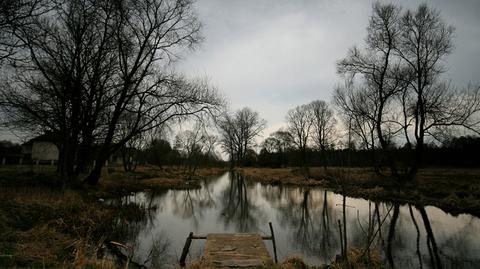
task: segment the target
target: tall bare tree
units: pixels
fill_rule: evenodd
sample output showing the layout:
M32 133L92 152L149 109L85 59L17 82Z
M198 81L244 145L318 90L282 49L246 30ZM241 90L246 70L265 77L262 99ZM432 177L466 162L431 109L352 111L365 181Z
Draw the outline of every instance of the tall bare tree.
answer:
M479 122L477 116L480 110L480 91L478 86L471 86L461 90L456 90L441 79L445 70L440 64L453 49L453 27L445 23L438 12L423 4L414 11L408 10L404 12L396 5L376 2L373 6L373 11L367 31L366 47L363 51L357 48L352 48L346 58L340 61L337 66L339 73L351 78L360 74L360 80L354 80L362 84L358 99L367 98L374 106L373 115L361 112L361 107L353 105L354 95L340 91L336 93L336 103L345 111L350 111L352 115L367 116L373 122L377 140L385 153L391 170L391 174L401 179L413 179L421 164L427 136L434 138L449 129L465 129L471 132L478 133ZM396 162L389 149L393 146L392 142L395 137L405 142L413 155L404 175L398 173Z
M377 137L380 145L386 154L391 171L394 176L398 175L394 159L389 150L391 146L387 137L390 134L385 134L385 111L393 98L405 85L405 78L400 59L396 58L394 54L395 47L398 42L399 35L401 34L399 25L401 13L400 8L392 4L383 4L376 2L373 6L373 12L367 30L366 46L363 52L355 47L349 51L347 57L338 62L337 69L340 74L353 76L359 75L366 86L364 94L370 95L367 97L372 99L376 106L372 120L374 124Z
M430 134L431 130L437 127L453 126L462 127L478 133L478 123L473 116L480 110L479 90L477 86L462 91L454 92L441 80L441 74L445 72L441 62L453 51L453 38L454 28L442 19L439 12L429 7L425 4L421 4L415 11L406 11L399 24L402 29L395 51L404 62L410 72L409 89L413 103L406 104L412 108L413 128L415 142L415 153L409 174L412 179L422 162L426 135Z

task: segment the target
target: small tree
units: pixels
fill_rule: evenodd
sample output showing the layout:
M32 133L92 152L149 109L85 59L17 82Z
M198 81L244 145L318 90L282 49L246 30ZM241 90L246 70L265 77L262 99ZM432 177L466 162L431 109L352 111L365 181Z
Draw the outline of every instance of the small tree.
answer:
M350 150L354 139L357 138L361 141L361 147L370 151L372 155L372 161L376 173L380 175L380 170L376 153L377 138L376 127L376 118L375 116L378 110L377 102L372 94L368 94L368 90L361 85L357 86L350 81L346 81L345 84L337 86L335 89L333 97L333 102L338 109L348 132L348 139L347 146Z
M192 130L188 130L178 133L175 140L175 145L174 149L181 153L186 176L190 179L194 176L197 169L202 160L205 165L212 160L217 159L214 155L214 148L217 142L217 140L215 136L208 134L206 126L201 123L197 123Z
M313 122L312 129L312 139L314 143L321 153L323 161L324 169L327 170L327 165L326 150L333 143L336 121L333 112L325 101L317 100L318 101L313 101L310 105L312 112L312 118Z
M302 168L307 169L307 149L312 128L313 124L313 115L311 105L300 105L289 111L288 112L286 117L287 125L287 130L291 135L293 144L295 144L300 153L300 161Z
M219 129L221 137L221 143L224 150L230 155L231 164L232 168L236 163L242 165L246 159L247 154L249 149L254 146L255 138L266 128L266 121L260 118L259 114L246 107L239 110L232 115L226 114L216 122Z

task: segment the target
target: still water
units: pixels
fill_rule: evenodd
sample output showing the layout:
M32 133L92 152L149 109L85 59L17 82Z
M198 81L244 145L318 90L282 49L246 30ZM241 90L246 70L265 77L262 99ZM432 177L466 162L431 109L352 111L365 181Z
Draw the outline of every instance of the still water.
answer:
M180 256L186 238L191 231L195 234L249 232L269 236L268 222L272 222L277 243L277 251L280 261L287 257L297 256L303 258L309 264L320 265L332 262L341 251L338 220L346 224L347 248L364 248L369 241L385 264L393 264L395 268L432 268L441 266L443 268L480 268L480 218L466 214L453 216L435 207L429 206L420 208L406 204L376 203L369 200L345 197L345 207L343 207L344 196L318 188L310 188L264 185L246 180L239 174L226 173L222 176L204 181L200 189L192 190L170 190L159 193L141 192L123 198L115 202L134 203L150 208L148 216L135 222L121 222L122 228L128 231L128 236L122 240L134 246L133 256L136 262L154 267L175 267ZM187 261L200 257L203 250L204 240L193 240ZM265 242L273 257L272 241Z

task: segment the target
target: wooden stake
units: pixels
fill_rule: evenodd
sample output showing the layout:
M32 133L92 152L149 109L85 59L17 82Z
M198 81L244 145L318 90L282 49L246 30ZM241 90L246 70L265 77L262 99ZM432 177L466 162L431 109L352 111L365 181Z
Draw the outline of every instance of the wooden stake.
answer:
M187 238L180 258L179 263L181 267L185 267L186 264L185 263L186 257L188 253L190 245L191 245L193 234L193 232L190 232L188 237Z
M338 220L338 224L340 237L341 251L342 258L344 258L344 251L343 242L342 229L341 222L342 221Z
M269 226L271 233L271 237L273 245L274 255L275 263L278 263L276 248L276 243L274 234L272 224L273 223L269 222Z

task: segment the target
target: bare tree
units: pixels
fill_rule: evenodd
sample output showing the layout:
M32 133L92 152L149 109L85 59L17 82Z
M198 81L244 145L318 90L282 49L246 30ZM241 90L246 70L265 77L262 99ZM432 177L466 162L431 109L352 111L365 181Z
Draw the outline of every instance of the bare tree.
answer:
M230 163L230 168L233 169L235 165L239 142L236 133L236 129L235 122L232 116L227 113L226 112L223 116L216 120L216 124L218 128L220 136L220 142L224 152L225 152L229 155Z
M274 156L270 155L272 154L276 155L276 159L272 161L276 164L273 165L284 166L288 165L287 152L291 150L293 147L292 137L290 133L280 128L280 129L272 133L262 142L261 146L262 148L261 153L266 151L267 154L270 154L268 161L271 163Z
M21 123L25 126L44 127L60 134L61 170L65 178L74 178L76 173L73 168L75 162L82 162L94 154L95 164L85 182L96 184L99 179L102 166L111 154L123 146L127 141L143 132L159 127L171 121L206 112L212 112L224 102L204 80L193 81L172 73L170 66L183 50L194 47L201 40L199 23L193 11L192 2L188 0L98 1L59 0L47 14L32 18L15 32L16 36L27 50L30 62L16 67L17 71L8 89L2 91L2 97L7 101L4 107L12 118L12 123ZM126 129L129 133L120 135L118 129L127 114L129 119ZM101 146L95 154L89 148L95 143Z
M255 138L266 128L266 121L260 118L258 112L253 111L249 108L246 107L239 110L233 115L229 115L226 112L222 119L217 121L217 125L219 128L222 139L220 140L225 151L229 153L232 166L237 162L237 164L242 164L245 160L249 149L254 146Z
M21 43L15 36L14 32L18 27L22 26L32 17L38 16L47 11L46 6L46 1L40 0L6 0L0 2L0 65L3 60L14 57L16 53L21 48Z
M372 118L379 143L386 154L392 175L397 176L397 171L395 162L389 150L391 146L387 137L391 134L385 134L385 117L387 106L392 103L391 99L405 86L405 78L400 59L396 58L394 54L394 50L399 38L400 32L399 24L400 20L400 8L392 4L383 4L376 2L373 6L373 12L367 30L366 46L364 52L355 47L349 51L348 56L337 64L337 70L341 74L354 76L358 74L363 80L365 90L364 95L369 94L368 98L372 100L376 106Z
M213 136L208 134L204 126L200 124L196 124L196 126L191 130L184 131L178 134L177 135L175 141L175 149L179 151L183 155L184 161L185 173L188 179L190 179L194 176L199 164L200 158L203 156L209 157L216 143L216 138Z
M380 171L376 154L377 141L376 122L376 117L378 109L378 104L374 94L367 89L364 85L355 85L351 80L347 80L343 85L338 85L335 89L333 97L333 102L340 112L342 116L344 123L348 130L348 144L350 148L353 138L359 138L361 142L362 147L371 151L373 164L376 173L380 175Z
M333 110L331 110L326 102L322 100L318 100L312 102L310 106L312 113L313 118L312 133L313 142L320 151L322 156L323 161L324 169L327 170L327 165L326 152L327 148L330 148L333 143L335 128L337 121L334 115Z
M412 103L404 104L411 108L413 131L415 142L415 150L414 159L408 178L413 178L422 162L425 142L425 136L429 134L431 130L437 127L454 126L466 128L478 133L475 128L479 124L473 117L480 110L479 90L477 86L463 91L453 92L440 79L440 75L446 71L441 63L453 49L453 36L454 28L443 21L438 11L430 8L425 4L421 4L414 12L409 10L402 16L400 24L402 31L395 52L405 63L410 73L409 87Z
M307 165L307 149L310 137L313 124L313 115L311 105L307 104L298 106L288 112L286 118L287 124L287 128L288 132L292 135L292 140L300 152L301 156L301 166L306 169Z
M456 90L440 78L444 71L441 63L453 48L453 27L446 24L441 18L439 13L422 3L415 11L408 10L402 14L401 9L393 4L382 4L378 2L373 5L373 11L367 31L366 47L363 51L357 48L351 49L347 57L339 62L337 66L338 72L349 79L363 85L356 87L362 91L355 93L344 90L336 90L335 98L337 106L350 113L349 119L357 123L363 118L373 123L377 140L386 155L392 176L402 179L413 179L422 161L426 135L435 138L447 130L464 129L478 134L478 120L477 115L480 110L479 86L470 86L466 89ZM405 141L408 149L414 153L404 175L399 175L395 159L390 150L393 146L394 137ZM355 103L366 103L372 109L365 109ZM374 146L375 140L372 135L371 142ZM360 78L351 79L359 74Z
M264 148L269 152L275 152L280 153L285 152L290 149L291 149L293 145L292 138L291 134L289 132L285 131L281 128L280 129L270 134L268 138L265 139L263 143L262 143Z
M292 148L293 146L293 140L291 134L287 131L286 131L282 128L281 128L270 135L278 141L277 148L277 150L281 152L285 152Z

